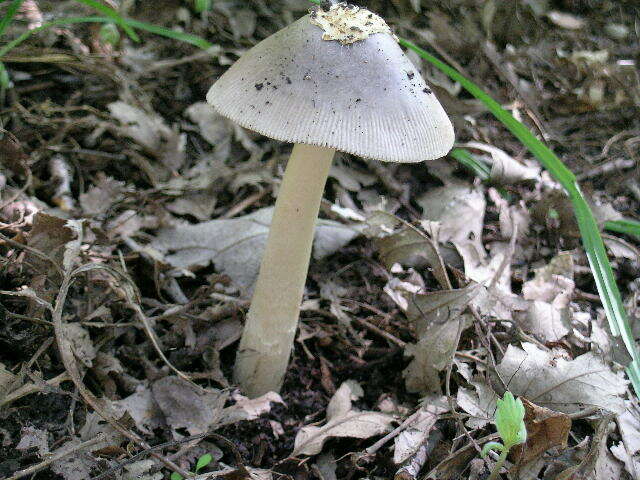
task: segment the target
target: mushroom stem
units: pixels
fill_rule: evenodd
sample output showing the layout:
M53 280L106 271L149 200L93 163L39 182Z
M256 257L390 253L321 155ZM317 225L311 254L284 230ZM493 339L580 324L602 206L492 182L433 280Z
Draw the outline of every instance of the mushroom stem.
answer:
M295 336L301 302L304 290L320 203L331 164L335 153L334 149L301 144L295 144L287 166L277 199L267 242L250 308L247 315L234 370L234 379L251 398L272 391L279 391L286 371Z

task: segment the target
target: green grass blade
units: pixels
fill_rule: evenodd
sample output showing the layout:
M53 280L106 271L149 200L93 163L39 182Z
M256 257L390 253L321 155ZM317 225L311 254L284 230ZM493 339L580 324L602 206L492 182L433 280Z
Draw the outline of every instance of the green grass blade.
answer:
M496 101L479 87L456 70L406 39L399 38L399 44L413 51L458 83L476 98L480 100L489 110L537 159L564 188L572 201L582 238L583 243L606 314L612 335L622 337L632 359L631 363L626 369L636 393L640 394L640 358L630 328L628 319L596 221L588 204L580 189L575 176L563 163L550 148L532 134L526 126L517 120ZM453 157L464 158L467 162L470 158L458 152ZM320 0L309 0L313 3L319 4Z
M565 189L572 201L587 256L589 260L599 294L608 319L612 335L621 337L632 359L631 363L627 368L627 372L636 392L640 394L640 358L631 331L628 319L598 227L592 212L577 183L574 175L550 149L530 132L528 128L517 120L497 102L479 87L451 67L405 39L400 39L400 44L416 53L451 78L459 83L472 95L483 102L493 115L524 144L538 160Z
M451 67L405 39L399 39L400 44L416 53L424 59L431 63L448 76L462 85L472 95L483 102L495 117L499 120L518 138L558 181L564 185L576 182L575 176L545 144L532 135L528 128L516 119L508 112L502 108L500 104L487 94L479 87Z
M613 232L631 235L635 236L640 238L640 222L635 221L631 220L617 220L613 221L609 221L605 222L604 227L605 229Z
M64 18L48 22L37 28L31 30L27 30L10 42L0 48L0 58L25 41L31 36L43 30L56 26L60 26L81 23L113 23L112 18L93 16L88 17L72 17ZM194 35L174 31L164 28L129 19L125 19L131 26L170 38L179 40L196 46L203 49L211 48L212 44L201 38Z
M131 19L125 19L125 22L132 27L158 35L177 40L190 44L205 50L210 48L214 45L198 36L181 32Z
M486 164L476 159L468 150L460 148L455 148L448 154L453 158L466 167L473 173L482 180L485 181L489 180L491 175L491 168Z
M68 25L78 23L87 23L103 21L113 22L111 19L105 19L101 17L69 17L45 23L39 27L30 30L26 30L19 36L0 48L0 58L4 57L9 52L25 41L33 35L43 30L56 26Z
M15 16L24 0L13 0L9 6L5 15L0 21L0 38L4 33L4 32Z
M136 42L140 42L138 36L128 22L115 10L95 0L76 0L77 2L82 3L90 7L109 18L115 23L119 24L131 39Z

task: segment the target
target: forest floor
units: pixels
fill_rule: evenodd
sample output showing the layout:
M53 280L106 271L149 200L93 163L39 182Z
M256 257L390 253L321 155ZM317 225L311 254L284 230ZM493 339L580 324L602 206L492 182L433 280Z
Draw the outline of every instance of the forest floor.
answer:
M53 28L34 36L2 58L13 83L0 102L0 478L129 479L160 480L177 468L190 472L210 457L198 473L230 478L357 479L389 478L486 479L496 459L479 455L483 444L498 439L493 421L497 400L507 389L525 402L528 444L513 449L507 463L510 479L595 479L640 478L640 409L624 372L626 349L612 341L569 200L555 181L482 104L428 64L410 55L454 122L458 143L492 171L484 182L451 157L423 164L382 164L340 154L326 187L295 349L282 390L250 401L231 382L231 371L271 212L290 146L242 129L214 113L203 101L210 86L245 50L304 14L309 5L301 0L213 0L212 10L198 15L185 0L122 0L121 11L130 18L192 33L215 44L209 51L142 31L139 44L123 36L115 46L105 42L96 23ZM636 1L527 0L516 2L457 0L418 1L372 0L362 4L386 18L395 31L455 66L542 138L576 174L599 220L640 219L640 9ZM602 232L635 336L640 335L640 238ZM90 14L88 8L70 0L26 2L31 8L11 24L5 38L13 38L44 20Z

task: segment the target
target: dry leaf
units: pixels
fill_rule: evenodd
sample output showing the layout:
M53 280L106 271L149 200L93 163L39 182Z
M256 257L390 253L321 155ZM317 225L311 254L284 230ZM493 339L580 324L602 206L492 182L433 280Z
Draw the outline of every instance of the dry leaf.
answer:
M433 427L441 414L447 411L448 409L434 404L431 404L420 407L413 422L396 437L394 444L394 451L393 460L396 465L401 464L413 456L426 441Z
M471 326L471 321L463 312L479 291L477 283L463 289L435 292L412 296L407 315L415 324L419 340L417 344L408 344L405 350L405 356L413 356L413 360L403 372L408 391L424 394L441 395L440 379L438 373L446 369L452 358L453 351L457 347L458 333Z
M456 319L463 313L466 308L482 290L481 285L472 283L463 289L444 290L414 295L411 299L406 315L415 325L417 335L420 340L427 336L427 329L435 325L442 325Z
M586 24L585 20L577 16L564 12L554 10L547 13L547 17L556 25L566 29L577 30L583 28Z
M235 284L244 289L250 290L256 278L269 229L273 208L265 208L248 215L228 220L215 220L194 225L186 225L160 230L155 240L151 243L150 247L166 255L166 260L170 265L182 269L193 269L206 266L213 261L218 270L232 278ZM327 220L318 220L314 245L314 258L321 258L332 253L348 243L359 234L358 228L347 226Z
M457 403L460 408L470 415L470 418L466 421L466 425L472 429L481 428L493 421L495 414L498 397L491 387L486 383L481 381L471 381L475 391L462 387L458 388L457 399Z
M60 265L62 264L64 253L64 248L75 236L73 230L67 226L67 220L40 212L35 215L33 226L29 234L28 246L46 254ZM49 271L51 267L51 263L37 256L27 252L27 258L29 263L33 265L36 271Z
M536 404L564 413L574 413L588 407L596 406L614 413L621 413L625 409L623 398L627 384L623 372L614 373L608 365L599 357L590 351L572 360L566 358L561 350L544 351L532 343L522 343L523 350L510 344L496 371L505 382L509 381L509 388L514 395L525 397Z
M330 453L326 453L319 455L316 461L315 466L320 478L320 480L338 480L336 472L337 468L337 464L334 456Z
M541 457L543 453L553 447L566 448L569 433L571 429L571 419L565 414L558 412L533 404L525 398L521 397L525 410L525 415L524 419L527 430L527 440L525 444L513 449L513 453L514 459L520 466L531 463Z
M486 159L492 164L491 175L491 179L497 182L508 184L516 183L520 181L539 180L540 168L536 164L526 165L519 162L502 150L494 146L478 142L469 142L460 146L483 151L489 155Z
M481 242L481 237L483 226L486 203L482 187L472 185L456 180L449 184L429 191L418 199L417 202L423 210L423 215L426 220L440 223L438 239L441 242L451 242L457 246L462 244L473 243L479 251L484 252Z
M218 114L212 106L205 102L197 102L186 109L185 113L187 117L198 125L202 137L213 146L217 148L224 146L230 142L233 131L228 119Z
M64 326L65 335L70 343L71 348L76 358L84 365L89 368L93 366L93 361L95 358L97 353L88 331L78 323L66 323Z
M352 401L361 397L364 393L361 387L355 381L346 381L341 385L332 398L327 408L327 416L326 423L323 427L311 426L302 427L296 436L292 456L303 455L315 455L321 452L324 442L331 437L344 437L365 439L389 431L394 418L390 415L368 411L360 411L352 407Z
M149 435L153 435L153 429L163 426L164 420L162 412L154 399L150 389L143 385L137 387L135 393L121 400L112 402L112 406L115 412L121 415L128 413L134 421L136 428L142 432Z
M28 426L21 429L21 438L18 444L15 448L23 452L32 448L36 448L40 458L42 458L49 453L48 432L31 426Z
M13 390L16 381L18 377L14 375L5 368L4 364L0 363L0 403L5 396Z
M116 203L122 200L124 196L125 183L107 176L100 172L97 176L97 180L94 185L90 187L87 191L79 196L79 202L84 214L88 216L93 216L105 213Z
M529 307L523 320L523 328L545 342L558 342L571 332L571 311L569 307L575 287L573 279L573 258L571 254L563 253L553 258L547 266L535 270L535 278L524 283L523 288L524 299L529 300Z
M253 399L238 395L233 396L236 402L235 405L230 406L223 409L220 415L220 423L224 424L247 420L253 420L258 418L262 415L271 411L271 403L277 403L284 404L284 402L279 394L275 392L269 392L261 396Z
M380 257L386 268L390 271L394 264L398 263L404 266L417 267L425 263L429 265L433 270L434 275L442 287L445 288L451 287L449 281L443 261L434 242L427 236L414 229L407 228L391 235L376 239L376 247L378 248Z
M75 438L66 442L58 449L52 453L57 453L69 450L74 451L72 455L64 455L61 459L54 461L51 465L51 470L55 473L62 476L66 480L86 480L91 478L91 471L96 463L92 455L82 450L78 451L76 448L81 441Z
M124 473L122 477L123 480L160 480L164 477L163 473L154 468L158 466L159 462L154 459L146 459L124 465Z
M169 127L159 115L154 112L149 113L137 107L128 104L122 101L118 101L107 105L113 117L121 123L120 132L124 135L129 137L160 159L163 164L169 169L176 170L183 166L185 155L185 149L186 137Z
M153 383L152 388L153 397L165 417L167 423L174 431L183 427L192 435L206 432L218 419L218 413L212 407L220 397L221 393L200 388L185 380L176 376L167 376Z

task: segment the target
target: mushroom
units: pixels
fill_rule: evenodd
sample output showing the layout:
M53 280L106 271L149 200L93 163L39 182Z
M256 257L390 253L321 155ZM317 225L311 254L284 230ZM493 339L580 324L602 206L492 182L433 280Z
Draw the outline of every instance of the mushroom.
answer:
M442 107L415 67L404 54L391 30L381 17L365 9L344 2L311 9L310 13L264 40L248 51L216 81L207 94L207 100L220 114L247 128L274 139L294 144L277 199L267 242L235 364L234 379L248 395L253 396L280 389L292 349L306 280L316 221L324 188L335 152L340 151L379 161L410 163L439 158L451 149L454 139L453 127Z

